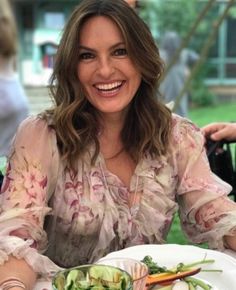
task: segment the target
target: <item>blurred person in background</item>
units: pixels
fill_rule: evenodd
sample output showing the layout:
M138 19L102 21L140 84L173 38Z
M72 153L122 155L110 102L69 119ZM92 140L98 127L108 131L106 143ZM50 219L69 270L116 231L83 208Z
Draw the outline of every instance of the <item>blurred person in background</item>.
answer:
M16 73L17 36L17 31L14 16L10 4L7 0L1 0L0 3L0 156L7 156L11 141L15 133L20 122L28 116L28 111L29 111L27 98Z
M189 75L190 71L190 67L197 61L199 57L197 53L192 50L188 49L183 49L180 54L177 60L170 69L166 76L162 81L160 87L160 91L163 96L164 103L174 102L184 86L185 82ZM177 32L173 31L167 31L164 35L160 43L160 53L163 60L166 66L170 64L176 52L180 47L181 43L181 39ZM189 101L188 97L188 93L184 93L181 100L179 105L176 110L176 113L184 117L188 117L188 105Z

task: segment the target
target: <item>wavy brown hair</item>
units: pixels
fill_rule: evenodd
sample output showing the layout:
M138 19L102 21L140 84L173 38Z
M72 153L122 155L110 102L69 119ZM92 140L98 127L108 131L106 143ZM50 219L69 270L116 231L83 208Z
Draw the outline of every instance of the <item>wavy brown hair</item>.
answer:
M137 162L148 152L151 156L156 157L166 153L169 140L171 121L171 113L168 108L158 101L157 95L159 82L163 69L163 64L160 58L158 49L148 27L132 8L124 0L84 0L74 11L65 27L57 53L54 69L51 80L50 91L55 101L55 105L53 109L47 112L45 116L49 114L56 132L59 147L62 157L69 161L69 165L73 165L75 160L82 157L85 152L93 145L95 149L91 158L92 165L99 154L98 128L98 111L87 100L77 76L77 67L79 59L78 51L80 31L84 23L90 18L94 16L105 16L110 18L117 24L121 31L125 41L128 54L135 65L142 75L142 80L139 88L129 107L121 134L121 138L125 149L132 157Z
M8 0L1 0L0 3L0 55L5 58L10 57L15 55L17 51L17 30L14 15L11 9L11 6Z

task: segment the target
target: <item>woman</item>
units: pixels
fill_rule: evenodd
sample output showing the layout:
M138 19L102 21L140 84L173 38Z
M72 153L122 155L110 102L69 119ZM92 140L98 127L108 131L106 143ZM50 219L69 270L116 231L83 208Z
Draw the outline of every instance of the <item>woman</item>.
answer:
M16 64L17 42L17 34L15 20L10 5L7 0L2 0L0 3L0 157L5 156L9 153L10 144L19 124L28 116L28 102L22 87L16 74L15 68Z
M204 151L204 141L199 129L185 119L172 115L168 109L156 100L156 92L162 72L162 65L157 48L148 28L131 7L122 0L85 0L75 9L65 28L59 47L51 83L51 91L55 101L55 108L37 117L29 118L22 124L17 133L9 160L7 172L1 196L1 256L0 281L6 281L31 289L38 274L46 275L58 269L57 265L67 267L93 262L112 251L138 244L164 242L174 216L179 204L183 226L194 242L208 241L211 247L223 249L226 243L235 250L236 205L226 197L230 190L229 186L211 173ZM13 281L8 277L15 277Z
M224 139L229 141L233 141L236 140L236 123L222 122L218 122L216 123L212 123L207 125L202 128L202 130L205 136L215 141L223 140Z

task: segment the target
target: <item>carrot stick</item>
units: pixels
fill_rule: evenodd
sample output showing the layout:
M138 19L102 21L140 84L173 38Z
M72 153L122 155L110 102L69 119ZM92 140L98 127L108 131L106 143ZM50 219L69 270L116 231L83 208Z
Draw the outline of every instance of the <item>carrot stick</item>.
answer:
M177 279L180 279L185 277L194 275L200 272L201 268L195 268L193 269L181 272L175 273L171 273L165 272L167 273L161 273L148 275L146 283L146 285L159 284L157 283L169 282L173 281Z

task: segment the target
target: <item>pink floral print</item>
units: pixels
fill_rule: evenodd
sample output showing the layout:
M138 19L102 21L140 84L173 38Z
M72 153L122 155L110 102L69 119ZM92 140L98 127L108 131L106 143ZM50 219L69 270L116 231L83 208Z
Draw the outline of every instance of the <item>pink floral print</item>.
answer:
M38 117L31 117L22 123L16 136L10 157L0 199L0 249L8 248L8 254L14 254L20 246L22 239L29 241L29 247L36 245L37 251L30 254L32 267L42 273L47 272L46 268L52 268L53 262L64 267L93 262L111 251L138 244L149 243L164 243L174 215L179 208L183 229L191 241L198 243L208 241L211 248L224 249L222 237L236 229L236 205L226 197L232 188L217 177L210 171L204 148L204 139L199 129L188 120L174 115L171 144L167 155L154 160L148 155L138 163L128 188L123 184L119 178L107 170L104 158L101 153L93 167L87 162L78 161L78 169L74 170L67 168L61 159L57 147L55 132L49 128L46 122ZM13 235L20 239L11 246L7 246Z

